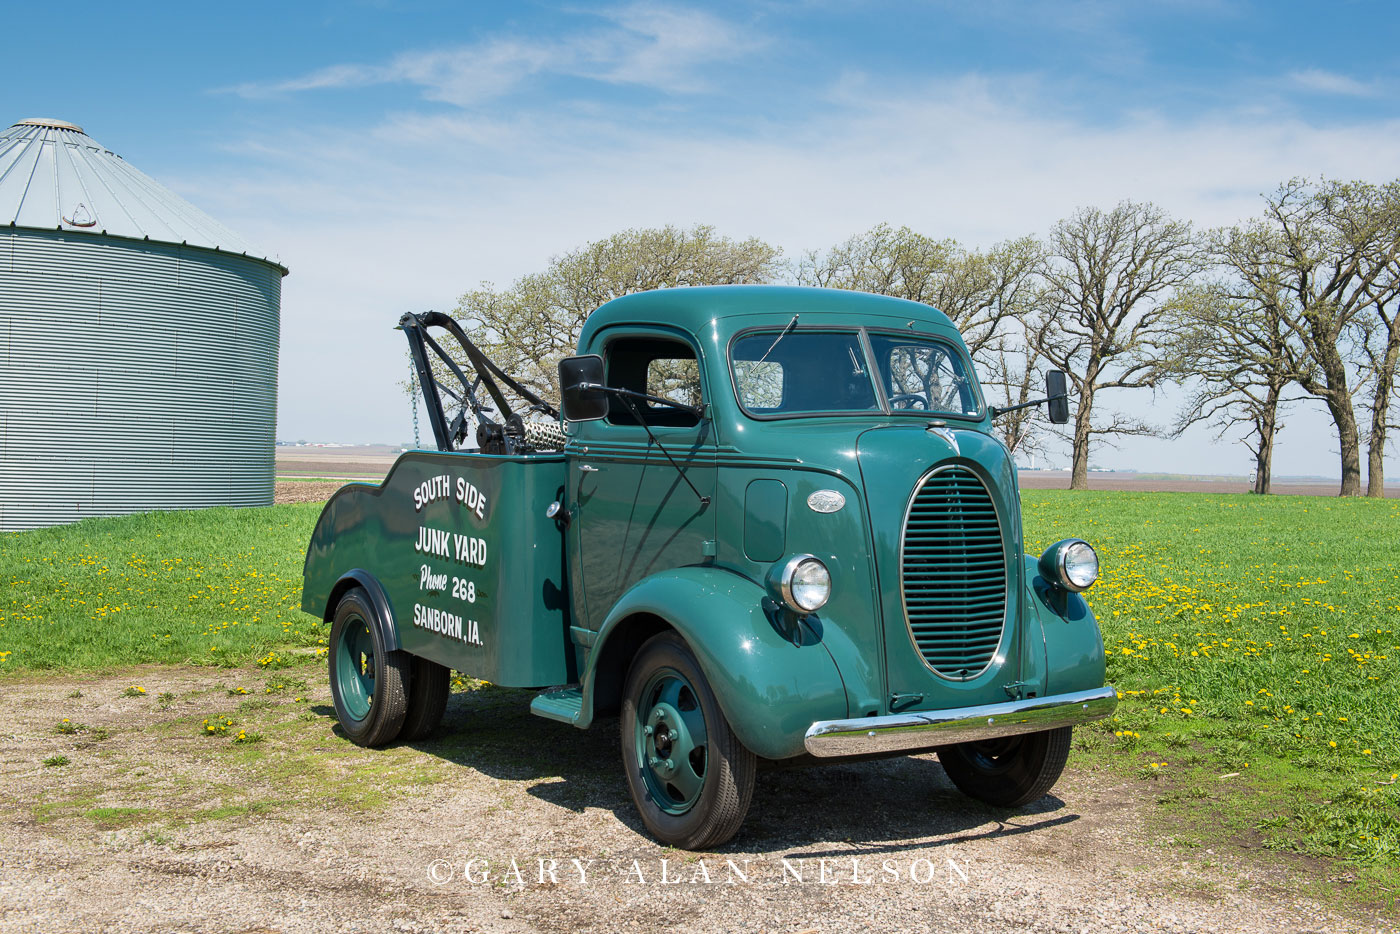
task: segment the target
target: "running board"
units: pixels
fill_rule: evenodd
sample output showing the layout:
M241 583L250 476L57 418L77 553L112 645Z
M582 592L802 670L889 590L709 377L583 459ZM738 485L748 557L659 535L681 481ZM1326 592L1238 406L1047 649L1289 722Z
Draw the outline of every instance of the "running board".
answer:
M581 688L578 684L541 692L531 700L530 710L534 715L576 726L582 712L583 696Z

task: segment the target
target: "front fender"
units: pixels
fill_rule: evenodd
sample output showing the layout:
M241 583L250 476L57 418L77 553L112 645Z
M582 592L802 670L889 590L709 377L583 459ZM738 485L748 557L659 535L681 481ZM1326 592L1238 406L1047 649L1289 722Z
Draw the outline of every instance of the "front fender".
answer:
M635 630L637 619L656 619L677 631L693 651L734 733L754 754L771 759L789 758L804 753L804 734L814 721L848 715L845 687L835 663L822 642L800 637L801 646L783 635L764 606L766 590L747 578L711 567L682 567L655 574L635 584L619 599L599 629L582 678L583 708L575 725L586 728L592 720L601 664L620 664L623 673L631 658L618 660L614 654L630 643L624 633Z
M1052 695L1076 692L1104 686L1106 674L1106 663L1101 632L1091 609L1082 594L1068 592L1053 586L1040 575L1037 558L1026 554L1025 559L1028 598L1034 599L1043 631L1046 667L1046 693Z

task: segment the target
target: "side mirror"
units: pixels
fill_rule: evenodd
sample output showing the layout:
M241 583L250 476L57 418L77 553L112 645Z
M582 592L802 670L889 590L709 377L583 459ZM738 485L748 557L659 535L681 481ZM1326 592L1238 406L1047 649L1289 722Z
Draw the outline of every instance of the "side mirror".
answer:
M1069 411L1067 395L1067 381L1066 374L1059 370L1051 370L1046 373L1047 414L1053 424L1062 425L1067 423L1069 419Z
M586 385L602 385L604 372L603 361L600 355L585 355L564 358L558 363L561 391L561 413L564 420L573 422L590 421L604 418L609 412L609 398L607 393L599 389L579 387Z

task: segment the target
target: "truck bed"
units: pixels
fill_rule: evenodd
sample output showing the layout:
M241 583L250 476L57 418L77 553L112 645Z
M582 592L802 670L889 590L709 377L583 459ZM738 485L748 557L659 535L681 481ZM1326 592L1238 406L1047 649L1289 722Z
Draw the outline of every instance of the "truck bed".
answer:
M562 453L510 456L412 451L400 456L381 485L354 483L341 488L328 502L314 530L306 558L302 609L329 620L346 575L356 570L369 573L384 591L401 648L473 677L506 686L535 687L571 681L570 618L562 529L544 513L551 502L562 498L566 471Z

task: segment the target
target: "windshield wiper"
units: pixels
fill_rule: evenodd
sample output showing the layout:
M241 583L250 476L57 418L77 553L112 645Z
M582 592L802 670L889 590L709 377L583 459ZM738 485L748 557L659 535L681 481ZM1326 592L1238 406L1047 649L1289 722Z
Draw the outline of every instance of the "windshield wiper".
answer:
M798 314L794 314L791 320L784 328L756 364L760 364L766 360L769 355L776 347L797 325L799 316Z

